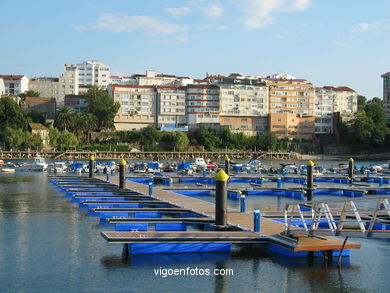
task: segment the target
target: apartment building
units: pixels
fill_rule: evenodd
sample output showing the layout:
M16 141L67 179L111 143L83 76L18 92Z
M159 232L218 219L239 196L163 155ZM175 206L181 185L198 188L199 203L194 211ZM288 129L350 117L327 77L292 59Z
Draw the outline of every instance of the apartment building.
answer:
M331 91L324 88L316 88L315 109L315 134L331 134L334 132L333 127L333 113L334 97Z
M225 84L218 84L220 93L220 106L219 121L221 126L228 127L233 132L242 132L249 136L253 136L259 133L265 134L267 132L268 124L268 89L264 83L259 83L255 85L231 83Z
M115 102L120 103L120 108L114 119L115 130L137 130L150 125L156 125L157 122L156 117L156 111L157 93L154 86L126 85L119 85L113 84L108 86L108 91L111 97L113 97Z
M78 88L77 71L77 67L73 65L64 64L64 72L61 76L57 77L35 77L30 79L29 84L29 89L40 93L40 96L55 98L57 103L58 107L64 106L64 99L65 95L73 95L78 94L79 86Z
M358 96L357 92L348 87L344 86L337 87L329 86L325 86L320 88L316 88L316 92L315 113L316 117L315 128L315 132L318 134L329 134L334 133L334 113L339 113L342 120L344 121L348 121L353 118L354 113L356 113L358 109L357 96Z
M204 126L219 127L219 112L220 108L219 95L219 85L197 84L187 85L186 100L187 117L188 125L189 129L195 129L202 125Z
M156 71L152 70L146 70L145 74L136 74L131 77L137 82L135 83L139 85L160 86L185 86L189 84L193 84L194 83L194 79L187 77L182 77L173 75L161 74L157 74Z
M390 72L385 73L380 76L383 78L383 104L386 117L388 125L389 123L390 125Z
M0 96L5 94L5 86L3 78L0 78Z
M5 95L18 95L28 90L28 86L29 80L26 76L22 75L0 75L0 79L4 80L3 81L4 86L4 90L3 90Z
M157 108L156 112L157 114L157 127L162 130L188 130L185 104L186 92L185 87L156 86L157 96Z
M271 132L275 132L279 138L283 138L287 137L291 139L308 139L312 137L314 133L314 120L315 98L315 92L313 84L304 79L299 79L287 74L276 74L263 79L268 87L269 95L269 112L270 116L269 123L269 128ZM313 121L313 127L311 127L311 121ZM289 123L285 125L281 123Z
M105 88L110 84L110 67L98 61L93 60L89 60L82 63L76 64L77 69L78 81L80 87L84 87L97 86Z
M269 118L270 132L274 132L278 138L296 139L299 140L303 139L308 140L312 140L314 133L315 117L312 115L289 113L283 112L285 113L270 113Z
M134 84L133 85L137 84L137 80L134 78L130 76L124 76L112 75L111 77L110 75L110 80L111 84L128 85Z
M64 100L64 106L69 108L72 109L73 112L78 113L76 112L82 113L86 112L86 111L88 107L88 103L85 97L85 95L76 95L70 94L72 95L65 95Z

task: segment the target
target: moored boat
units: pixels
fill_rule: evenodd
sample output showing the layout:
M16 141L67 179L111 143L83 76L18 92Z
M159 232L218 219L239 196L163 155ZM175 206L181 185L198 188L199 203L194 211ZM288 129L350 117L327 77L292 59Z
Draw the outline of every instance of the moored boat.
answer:
M48 167L48 165L43 157L39 156L37 156L33 158L33 163L27 168L31 171L46 171Z

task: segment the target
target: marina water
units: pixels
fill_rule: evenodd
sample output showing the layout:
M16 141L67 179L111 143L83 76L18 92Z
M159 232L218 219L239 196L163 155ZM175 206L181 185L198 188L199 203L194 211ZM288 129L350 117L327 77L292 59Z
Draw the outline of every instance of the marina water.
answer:
M290 259L263 251L234 251L230 254L221 253L157 255L137 255L122 259L122 245L106 243L100 235L100 231L107 228L99 226L98 219L85 215L50 184L46 173L20 172L13 174L0 174L0 292L185 292L388 292L390 284L388 265L390 261L390 242L383 240L351 239L362 244L361 250L353 250L350 258L343 258L342 268L338 269L335 261L328 263L322 258L308 259ZM154 274L157 269L185 269L188 267L202 269L224 268L233 270L233 276L163 276ZM280 204L277 197L252 198L248 199L248 209L255 207L272 210ZM230 207L238 207L238 202L229 200Z

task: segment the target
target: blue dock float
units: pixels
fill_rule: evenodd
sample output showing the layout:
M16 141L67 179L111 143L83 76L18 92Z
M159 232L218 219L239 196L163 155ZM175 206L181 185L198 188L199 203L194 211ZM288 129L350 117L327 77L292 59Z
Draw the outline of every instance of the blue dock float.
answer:
M138 254L173 253L196 253L219 252L230 252L232 244L228 243L132 243L129 249L129 253L134 254Z
M117 186L93 183L87 185L89 178L80 178L80 186L76 181L69 184L57 184L66 195L72 198L73 202L78 203L80 208L87 210L90 215L99 217L100 221L110 224L116 232L102 232L103 237L109 242L123 243L130 254L170 253L229 252L233 244L264 244L270 241L267 235L260 235L261 227L258 228L259 233L243 231L243 227L238 227L232 232L215 231L215 227L209 223L167 222L159 222L158 219L173 221L177 217L184 219L207 217L207 220L211 216L200 207L195 211L191 208L173 208L177 199L171 195L164 196L164 191L167 195L169 192L156 188L155 192L159 199L145 194L143 189L137 189L137 185L133 183L133 188L143 192L120 193ZM304 191L294 190L272 190L248 190L248 195L252 192L290 197L304 198ZM210 195L214 190L192 190L174 189L175 193L188 196L203 195ZM262 180L258 178L231 178L230 182L241 182L261 184ZM215 182L215 180L205 177L202 182L196 181L191 183L202 183ZM149 184L151 178L142 178L143 182L128 180L137 183ZM293 249L294 256L303 255L306 251L297 251ZM152 201L150 205L145 202L148 198ZM188 231L189 225L193 226L194 230ZM247 217L246 213L241 213L240 217ZM195 178L183 178L191 181ZM160 199L166 202L156 203ZM285 249L291 252L291 247ZM138 221L130 222L133 218ZM170 213L173 218L168 219ZM86 204L82 201L91 201ZM114 182L118 178L112 178ZM139 199L140 203L134 202ZM230 195L235 194L233 190ZM319 250L318 255L323 252ZM132 202L126 203L129 199Z
M211 190L185 190L181 189L183 190L169 190L172 192L177 193L182 195L191 196L210 196L212 192Z

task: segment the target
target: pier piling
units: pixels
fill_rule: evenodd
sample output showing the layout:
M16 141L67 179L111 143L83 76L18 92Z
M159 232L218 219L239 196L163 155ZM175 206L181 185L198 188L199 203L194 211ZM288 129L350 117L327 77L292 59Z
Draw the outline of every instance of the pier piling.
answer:
M230 159L227 155L226 157L225 160L225 172L228 176L229 175L230 163Z
M313 177L314 162L310 160L309 161L307 165L307 200L310 201L312 200L313 196L313 185L314 187L313 180L314 182Z
M93 178L94 167L94 163L95 159L93 155L91 155L89 159L89 178Z
M282 188L282 179L281 178L277 178L277 187L278 189Z
M243 195L240 191L241 195L240 196L240 211L241 213L245 213L246 211L246 205L245 201L246 197L244 193Z
M229 176L222 170L220 170L217 174L215 178L216 180L216 194L215 217L215 225L220 228L223 228L227 226L227 183Z
M261 210L258 209L254 210L254 232L260 232L260 218L261 216L260 211Z
M123 159L122 158L119 164L119 188L121 189L125 189L126 187L125 169L126 165L126 161Z
M349 161L348 170L348 178L349 184L352 184L353 180L353 176L354 164L354 160L352 157L347 161Z

